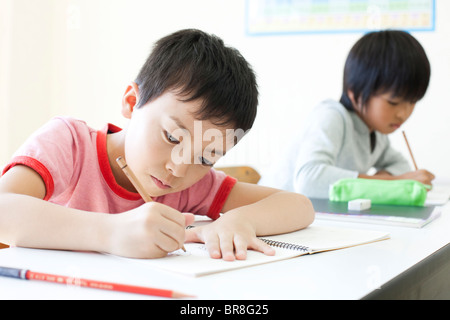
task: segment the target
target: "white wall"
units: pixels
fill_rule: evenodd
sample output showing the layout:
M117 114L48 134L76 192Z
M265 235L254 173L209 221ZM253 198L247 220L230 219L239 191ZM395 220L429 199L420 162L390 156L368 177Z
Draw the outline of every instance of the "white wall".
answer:
M182 28L194 27L220 36L226 43L239 49L256 70L260 91L260 108L255 126L251 133L220 162L224 165L250 164L263 172L281 156L279 152L286 146L291 136L302 124L308 114L317 103L326 98L340 98L343 65L349 49L362 34L357 33L339 34L267 36L250 37L245 34L245 0L0 0L0 122L0 165L4 164L26 137L54 115L69 115L85 119L91 126L100 128L108 121L121 126L125 123L120 114L121 97L128 83L134 79L155 41L165 35ZM436 31L413 33L427 50L432 66L432 78L427 95L417 106L413 116L404 126L419 166L434 172L440 181L450 182L450 125L450 108L447 101L450 70L450 0L437 0ZM400 134L394 133L391 141L410 158Z

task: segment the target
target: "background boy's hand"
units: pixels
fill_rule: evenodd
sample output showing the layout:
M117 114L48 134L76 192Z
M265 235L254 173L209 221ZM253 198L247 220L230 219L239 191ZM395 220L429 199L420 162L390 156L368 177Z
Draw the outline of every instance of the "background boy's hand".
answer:
M435 178L434 174L428 171L423 169L419 169L419 170L406 173L397 177L401 179L410 179L415 180L427 185L432 185L432 182Z
M185 240L185 226L191 224L194 220L194 216L189 213L182 213L168 206L154 202L149 202L135 209L122 213L114 215L112 221L113 221L112 232L109 236L110 238L110 253L128 257L139 258L157 258L166 256L167 253L181 248Z
M186 231L186 242L204 242L211 258L222 258L227 261L242 260L246 259L247 255L247 249L252 249L268 255L275 255L274 249L256 237L255 229L251 225L241 214L229 212L210 224L190 229Z
M376 173L376 174L372 176L368 176L363 174L359 174L358 178L370 178L392 180L400 180L402 179L415 180L424 184L432 186L432 182L435 178L434 174L428 171L423 169L419 169L419 170L408 172L404 174L395 176L391 175L388 171L380 171Z

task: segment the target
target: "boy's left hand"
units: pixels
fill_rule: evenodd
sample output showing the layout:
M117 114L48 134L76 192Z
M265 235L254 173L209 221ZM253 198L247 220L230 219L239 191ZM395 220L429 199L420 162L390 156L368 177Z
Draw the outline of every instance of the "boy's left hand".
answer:
M222 258L227 261L241 260L245 260L247 256L247 249L259 251L267 255L275 255L275 250L264 242L256 237L256 233L251 223L238 213L228 212L215 221L207 225L197 227L186 230L185 242L202 242L206 244L206 247L211 257L217 259Z

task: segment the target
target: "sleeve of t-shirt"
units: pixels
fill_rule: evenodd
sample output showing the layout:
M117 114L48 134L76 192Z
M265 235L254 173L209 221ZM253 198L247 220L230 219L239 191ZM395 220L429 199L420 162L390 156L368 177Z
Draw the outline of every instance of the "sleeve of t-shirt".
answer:
M9 169L16 165L24 165L29 167L36 171L42 178L44 182L46 190L46 194L43 200L48 200L52 195L64 192L69 184L73 171L74 166L73 151L74 140L70 129L65 120L61 118L54 118L30 136L22 146L16 151L11 160L3 170L2 174L6 173Z
M185 212L190 212L201 215L205 215L215 220L219 217L222 209L232 189L237 181L236 179L226 175L225 173L211 169L203 178L189 188L184 196L187 197Z

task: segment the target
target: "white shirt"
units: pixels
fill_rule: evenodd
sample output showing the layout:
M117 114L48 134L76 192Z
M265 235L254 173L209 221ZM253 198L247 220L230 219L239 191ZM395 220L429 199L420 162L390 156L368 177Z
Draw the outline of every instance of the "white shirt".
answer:
M376 139L375 149L371 151L370 132L367 126L357 114L348 110L337 101L326 100L315 108L299 134L290 145L287 151L278 157L279 161L274 165L272 170L263 176L259 184L300 193L312 198L328 198L329 186L339 180L345 178L357 178L359 173L367 173L372 167L378 171L384 170L394 175L402 174L411 170L408 162L401 154L392 148L387 135L375 131Z

